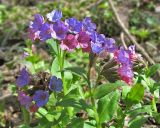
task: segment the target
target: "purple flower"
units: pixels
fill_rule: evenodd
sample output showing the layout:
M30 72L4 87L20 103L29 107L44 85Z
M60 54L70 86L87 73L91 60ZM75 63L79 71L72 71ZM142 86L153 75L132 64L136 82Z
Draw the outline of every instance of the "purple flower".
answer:
M69 34L64 38L66 39L62 40L60 45L61 49L66 50L69 52L71 52L76 48L78 47L78 42L75 36L76 35Z
M62 90L62 84L63 84L61 79L56 77L57 76L52 76L49 83L49 89L52 91L61 92Z
M40 31L37 31L31 28L29 28L28 32L29 30L29 38L33 41L37 40L35 39L40 39L39 35Z
M82 23L75 18L70 18L65 20L65 24L68 26L69 30L69 32L77 34L78 33L82 30Z
M90 39L91 41L90 37L85 31L81 31L77 36L77 38L79 45L82 49L84 52L90 52L91 50L91 44Z
M49 39L53 36L51 36L53 32L52 27L49 23L45 23L41 26L39 36L40 36L40 40L44 42L48 39Z
M115 44L115 40L112 38L106 38L105 45L105 50L107 50L107 51L112 53L116 51L117 50L117 46Z
M139 56L140 55L136 54L135 49L135 45L132 45L128 47L129 53L130 51L130 56L131 60L136 60Z
M59 10L53 10L53 11L47 14L46 17L47 17L49 21L54 22L55 22L59 21L62 17L62 12Z
M121 49L117 50L114 54L114 56L117 62L123 65L132 65L129 51L128 50Z
M26 69L27 68L23 68L20 73L20 74L16 80L16 82L17 86L22 87L29 84L30 80L30 78L29 74Z
M87 18L83 19L82 23L83 25L83 29L89 33L92 32L96 30L96 24L94 22L93 24L90 17L85 17Z
M35 31L39 30L39 29L42 25L44 23L44 19L42 15L38 14L35 14L33 23L31 20L30 27L31 28L35 30Z
M39 35L40 31L39 30L44 23L44 19L43 16L42 16L39 14L35 14L34 19L34 21L31 21L29 28L29 38L33 41L37 40L35 39L40 39Z
M105 36L103 34L99 34L95 32L92 32L90 36L91 36L91 44L92 52L98 54L104 50L105 42Z
M26 106L24 107L29 108L30 104L31 106L32 98L31 97L26 95L25 92L20 91L19 93L18 91L18 101L19 101L21 105Z
M44 106L46 103L47 105L47 103L49 99L49 95L47 91L41 90L37 90L39 91L36 91L33 97L33 99L36 103L37 106L40 107Z
M58 39L59 40L63 40L65 37L68 31L68 27L66 26L65 25L62 21L58 21L53 24L53 29L55 33L52 34L52 37Z

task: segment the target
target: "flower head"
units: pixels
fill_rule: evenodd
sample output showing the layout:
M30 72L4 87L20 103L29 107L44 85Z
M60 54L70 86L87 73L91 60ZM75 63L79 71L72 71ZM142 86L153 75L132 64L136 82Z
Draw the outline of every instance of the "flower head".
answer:
M91 40L89 35L84 31L81 31L77 36L77 38L79 45L82 49L84 52L90 52L91 50L91 46L90 42L91 44L90 40Z
M32 98L30 96L26 95L26 93L21 91L19 92L18 93L18 101L19 101L21 105L26 106L24 107L29 108L30 105L32 101Z
M68 27L61 21L58 21L53 24L53 29L55 33L51 35L53 36L51 37L58 39L59 40L63 40L65 38L68 31Z
M114 56L117 62L123 65L131 65L132 63L131 64L130 52L128 50L121 49L117 50L114 54Z
M29 38L33 41L41 39L40 38L39 34L40 32L41 31L37 31L31 28L28 29L29 34Z
M42 90L38 90L38 92L37 90L33 96L33 99L36 103L37 106L40 107L44 106L46 103L47 105L47 103L49 99L49 93L46 91Z
M35 14L34 19L34 21L31 21L30 26L30 28L34 29L35 31L39 30L39 29L42 25L44 23L44 19L42 15L38 14Z
M134 75L131 67L125 65L124 67L124 65L122 66L118 69L118 72L120 76L120 78L128 84L130 84L128 85L132 84L132 80Z
M128 48L130 55L131 60L136 60L137 59L139 55L137 53L136 55L135 49L135 45L132 45L128 47Z
M41 26L39 35L40 37L41 42L42 41L46 41L46 40L51 38L53 36L51 36L53 32L53 31L50 24L49 23L45 23Z
M105 43L105 50L109 51L107 52L113 53L117 50L117 46L115 44L115 40L112 38L106 38Z
M78 42L76 38L75 39L75 35L69 34L65 37L65 39L61 41L60 47L64 50L68 50L66 51L71 52L78 46Z
M61 79L56 77L57 76L52 76L49 83L49 89L52 91L61 92L62 90L62 84L63 84Z
M62 12L59 10L53 10L53 11L47 14L46 17L47 17L49 21L54 22L55 22L59 21L62 17Z
M16 80L16 82L17 86L22 87L29 84L30 80L30 78L29 74L26 69L27 68L23 68L20 73L20 74Z
M70 18L65 20L65 24L68 26L69 30L69 32L77 34L78 33L82 30L82 22L79 21L75 18Z
M83 25L83 29L89 33L92 32L96 30L96 24L94 22L93 24L90 17L85 17L87 18L83 19L82 23Z
M98 54L104 50L105 42L105 36L103 34L99 34L96 32L92 32L91 35L91 46L93 53L94 53Z

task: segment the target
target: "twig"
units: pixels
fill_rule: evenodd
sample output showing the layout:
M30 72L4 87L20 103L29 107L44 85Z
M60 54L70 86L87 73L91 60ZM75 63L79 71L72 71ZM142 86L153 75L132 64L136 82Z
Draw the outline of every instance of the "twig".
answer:
M126 44L124 40L124 34L123 31L120 35L121 39L123 45L126 50L128 49Z
M142 54L151 64L155 64L154 60L150 57L143 47L139 44L138 43L135 39L134 37L133 39L133 37L130 33L129 31L125 26L121 20L116 10L112 1L113 0L108 0L109 3L114 14L117 21L119 25L122 29L124 32L132 42Z

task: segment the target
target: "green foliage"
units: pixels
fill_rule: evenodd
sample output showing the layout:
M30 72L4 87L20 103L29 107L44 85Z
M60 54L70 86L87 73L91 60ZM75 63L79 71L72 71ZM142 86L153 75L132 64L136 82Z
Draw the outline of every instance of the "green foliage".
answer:
M128 92L126 99L126 104L129 106L133 106L131 105L136 104L140 102L141 102L142 99L144 95L144 89L143 85L139 84L134 85L131 89L130 92Z
M99 100L98 103L98 108L97 112L98 110L99 119L101 123L105 121L107 121L107 122L111 120L113 118L118 106L119 98L119 93L120 92L116 91L111 94L107 95Z

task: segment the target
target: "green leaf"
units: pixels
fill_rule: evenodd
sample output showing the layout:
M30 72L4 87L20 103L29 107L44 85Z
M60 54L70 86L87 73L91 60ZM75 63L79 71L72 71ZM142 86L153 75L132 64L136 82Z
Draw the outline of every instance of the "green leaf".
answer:
M70 125L67 126L67 128L83 128L84 123L84 119L80 118L74 118L70 121L72 122L68 124Z
M126 113L129 117L134 118L138 115L146 113L150 114L152 111L151 105L145 105L145 106L131 110Z
M44 116L48 113L47 110L41 107L41 108L38 109L38 112L42 115Z
M57 43L53 38L46 41L46 42L48 45L51 52L52 53L58 54L56 53L58 53L57 48Z
M85 76L86 78L86 74L87 74L85 70L83 69L85 68L77 67L69 67L64 69L65 72L65 70L70 71L75 74L81 76Z
M98 113L100 120L101 123L105 121L110 121L114 115L117 110L119 97L120 96L118 91L116 91L112 93L112 96L111 94L106 96L102 98L98 101Z
M99 86L94 90L93 94L94 98L99 99L110 93L114 91L119 87L124 85L126 85L122 82L117 81L116 83L111 83L103 84Z
M141 116L137 116L137 117L130 121L129 124L129 128L141 128L142 126L146 121L148 117Z
M22 106L21 109L23 114L24 122L26 126L29 126L31 119L30 118L30 114L26 109L26 108Z
M142 99L144 95L144 89L143 85L139 84L137 84L133 86L130 91L127 95L126 100L127 105L131 106L131 105L139 103Z
M45 116L46 118L49 122L53 122L54 120L55 115L50 114L46 114Z
M51 68L51 74L59 78L61 78L61 75L59 65L58 58L57 57L53 60Z
M73 107L78 109L82 109L85 110L87 108L92 108L87 104L86 103L83 99L68 98L67 98L62 99L59 103L58 101L56 105L58 106L67 107Z
M157 71L158 69L159 71L160 67L160 64L154 64L156 65L152 65L148 70L146 75L148 76L146 77L153 76Z

